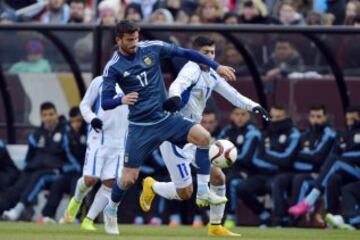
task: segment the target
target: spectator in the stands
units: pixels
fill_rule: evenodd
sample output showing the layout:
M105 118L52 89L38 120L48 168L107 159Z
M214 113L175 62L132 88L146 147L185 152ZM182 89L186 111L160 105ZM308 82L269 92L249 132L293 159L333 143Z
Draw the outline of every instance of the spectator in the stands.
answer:
M4 24L2 25L8 24L12 24L16 22L17 21L17 17L14 10L8 9L6 10L5 11L1 13L0 18L0 24Z
M41 19L41 22L44 23L61 24L65 24L69 21L70 17L70 8L67 3L63 0L50 0L47 12L44 13Z
M299 53L294 47L289 40L283 39L279 39L275 44L274 51L270 57L269 61L265 65L265 80L273 80L278 77L282 76L286 76L292 72L299 72L303 71L303 61Z
M84 0L71 0L70 5L70 16L69 23L84 23L85 15L85 4Z
M241 4L240 13L240 23L249 24L280 24L280 21L273 17L268 15L268 12L265 4L260 0L246 0Z
M199 3L198 9L197 10L197 14L200 18L200 22L203 23L220 23L223 16L223 9L222 9L218 0L201 0Z
M99 21L101 25L106 26L114 26L117 20L116 16L116 12L111 6L111 5L104 1L100 3L98 7L99 13Z
M139 4L135 3L132 3L128 5L125 11L124 18L126 20L128 20L136 22L141 22L143 20L143 16L142 12L141 7Z
M162 8L155 10L152 14L150 18L150 23L155 24L172 24L174 21L173 17L170 11L166 9Z
M0 193L4 190L6 189L15 182L19 174L19 172L9 154L7 150L6 145L1 139L0 142Z
M327 21L327 18L322 14L318 12L313 11L309 11L311 12L308 12L305 20L306 21L306 25L311 25L315 26L324 25L329 25Z
M360 2L358 1L352 0L347 3L346 8L345 16L344 25L353 25L355 17L360 15Z
M22 61L18 62L11 66L9 72L13 74L22 73L46 73L51 72L51 67L49 62L43 57L44 47L43 43L39 40L31 40L27 42L25 49L26 55L26 59Z
M133 0L130 2L135 3L136 3L140 5L144 20L148 20L150 17L154 9L154 7L157 2L157 0Z
M237 13L235 12L228 12L224 15L223 19L223 23L226 24L238 24L239 22L239 17Z
M326 3L326 12L331 15L333 16L333 24L336 25L342 25L344 21L345 17L346 8L346 4L348 0L327 0Z
M297 8L294 3L290 0L286 0L282 2L279 8L279 19L283 25L297 25L299 26L304 25L306 24L302 15L299 13Z

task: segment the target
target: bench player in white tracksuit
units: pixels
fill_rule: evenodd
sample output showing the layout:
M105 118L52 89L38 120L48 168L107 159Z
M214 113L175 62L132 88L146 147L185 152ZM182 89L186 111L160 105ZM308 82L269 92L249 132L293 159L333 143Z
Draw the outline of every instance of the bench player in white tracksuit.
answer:
M268 119L268 113L257 103L239 93L212 69L208 67L189 61L181 70L176 79L171 85L169 91L169 98L173 100L173 104L167 107L169 111L175 111L179 110L182 115L200 124L205 105L213 90L220 94L235 106L252 112L259 113L266 119ZM147 194L151 191L167 199L172 199L181 200L177 194L177 189L192 188L192 178L189 164L192 163L196 168L196 163L195 154L196 146L187 143L182 149L168 142L164 142L160 148L162 155L171 177L172 182L158 182L149 177L144 180L143 187L143 194ZM231 232L220 225L225 209L225 204L217 206L210 206L210 223L208 231L208 235L225 236L240 236ZM212 167L211 172L211 179L210 190L221 196L225 196L225 176L220 168ZM207 56L212 60L215 56L215 41L207 37L201 36L194 40L193 47L201 53ZM210 179L205 179L203 175L198 174L197 179L198 183L208 183ZM201 204L197 198L197 205Z
M87 147L83 171L83 176L78 180L74 196L72 197L66 210L64 218L67 223L72 223L84 198L98 181L102 181L102 185L98 191L86 217L81 224L82 230L95 230L93 221L106 205L111 194L111 188L114 180L120 176L122 170L126 137L128 126L128 105L121 105L110 111L104 111L101 107L101 96L103 80L102 76L97 76L91 83L85 95L80 104L80 109L83 117L89 125ZM116 96L123 95L123 91L116 85Z

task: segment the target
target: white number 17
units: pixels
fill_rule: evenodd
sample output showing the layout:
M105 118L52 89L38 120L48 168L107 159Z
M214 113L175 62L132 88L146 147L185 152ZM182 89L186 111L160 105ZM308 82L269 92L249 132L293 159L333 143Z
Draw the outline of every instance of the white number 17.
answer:
M136 76L140 83L142 87L146 87L144 86L148 85L147 73L145 71Z

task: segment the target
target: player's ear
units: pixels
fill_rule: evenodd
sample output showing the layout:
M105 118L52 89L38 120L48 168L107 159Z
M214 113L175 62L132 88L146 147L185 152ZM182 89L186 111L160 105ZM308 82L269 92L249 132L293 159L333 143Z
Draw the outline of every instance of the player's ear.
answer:
M119 43L122 39L120 36L116 36L116 42Z

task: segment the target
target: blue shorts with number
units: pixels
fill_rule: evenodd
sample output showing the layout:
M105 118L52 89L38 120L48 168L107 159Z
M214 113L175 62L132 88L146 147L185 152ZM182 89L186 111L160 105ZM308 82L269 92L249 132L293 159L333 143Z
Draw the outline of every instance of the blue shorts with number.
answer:
M171 114L165 119L160 122L153 125L136 125L130 123L128 133L126 145L125 152L124 166L128 168L139 168L143 163L146 158L155 150L160 146L162 142L167 141L177 145L182 145L187 143L187 137L190 130L194 125L195 123L190 120L185 118L176 112L175 114Z

